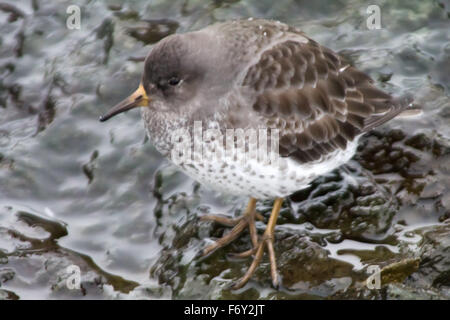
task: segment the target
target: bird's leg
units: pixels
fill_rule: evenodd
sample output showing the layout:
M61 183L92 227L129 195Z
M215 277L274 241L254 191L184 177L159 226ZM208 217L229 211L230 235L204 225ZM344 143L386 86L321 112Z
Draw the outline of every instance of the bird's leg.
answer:
M255 211L256 203L257 199L251 198L248 204L244 215L238 218L234 219L219 216L211 215L207 215L202 217L201 219L204 220L214 221L227 226L234 226L232 230L227 234L218 240L214 243L203 250L203 255L206 255L217 249L225 246L237 238L245 229L248 226L250 232L250 236L254 247L258 246L258 241L256 228L255 223L255 217L261 220L263 219L261 215Z
M256 253L253 261L246 273L238 282L234 287L234 289L238 289L243 287L249 280L254 273L262 258L264 251L264 247L267 245L271 269L271 274L273 285L276 287L278 284L278 277L276 261L275 257L275 253L273 245L274 234L274 230L276 223L281 207L283 200L282 198L277 198L274 203L274 205L265 231L263 237L260 241L256 247Z

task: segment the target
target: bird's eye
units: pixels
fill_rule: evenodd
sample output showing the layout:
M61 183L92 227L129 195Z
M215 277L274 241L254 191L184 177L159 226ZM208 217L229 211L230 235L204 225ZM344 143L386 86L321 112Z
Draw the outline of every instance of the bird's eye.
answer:
M169 78L168 84L172 86L175 86L179 84L180 83L180 79L175 77L174 77L170 79Z

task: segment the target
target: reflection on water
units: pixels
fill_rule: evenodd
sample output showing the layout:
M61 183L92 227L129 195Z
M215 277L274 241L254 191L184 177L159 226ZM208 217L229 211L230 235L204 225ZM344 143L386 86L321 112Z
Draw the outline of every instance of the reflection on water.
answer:
M450 65L449 3L444 1L393 1L381 4L382 30L366 30L365 1L209 1L130 1L124 4L117 1L8 1L0 6L0 222L0 298L321 298L450 297L448 286L450 194L450 83L448 78ZM228 290L228 284L242 275L250 262L230 258L227 253L248 249L249 238L245 237L209 257L200 259L197 254L211 237L219 237L225 229L198 221L199 216L209 212L239 214L245 206L245 199L217 196L175 170L155 150L146 138L138 112L130 112L104 124L98 124L98 116L133 90L139 82L143 58L153 44L168 34L196 29L217 21L249 16L278 19L299 27L317 41L339 52L360 68L368 72L385 90L398 94L413 92L425 111L420 118L396 120L365 137L354 159L344 168L320 178L309 188L293 195L283 208L276 234L276 248L283 285L279 291L270 288L269 266L264 262L252 282L238 292ZM379 265L387 282L378 292L364 287L368 265ZM77 3L81 8L81 30L66 29L67 7ZM70 264L80 266L81 290L69 290L66 284ZM259 203L258 210L267 217L272 203Z

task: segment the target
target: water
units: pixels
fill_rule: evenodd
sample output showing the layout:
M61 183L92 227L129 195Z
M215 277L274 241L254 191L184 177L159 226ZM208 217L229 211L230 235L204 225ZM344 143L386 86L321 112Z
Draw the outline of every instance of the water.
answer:
M387 298L393 289L411 293L413 288L432 287L424 295L449 298L448 273L427 273L427 266L420 264L398 282L386 283L380 291L365 291L358 286L367 278L367 266L374 264L384 267L409 259L423 260L433 253L448 262L448 219L450 215L450 80L450 5L448 1L400 1L380 2L382 30L367 30L365 1L182 1L130 1L122 5L117 1L36 1L8 1L0 9L0 298L42 299L83 298L330 298L344 297ZM227 285L241 276L251 261L231 260L225 253L248 249L248 236L205 259L196 256L209 238L220 236L224 229L197 221L206 211L236 215L245 208L246 199L218 196L173 169L155 150L145 136L139 112L131 112L100 125L98 116L133 91L139 83L143 58L155 42L168 34L198 29L214 22L240 17L271 18L297 26L317 41L339 52L374 78L382 88L397 95L412 91L424 110L420 117L396 120L364 138L357 155L346 170L340 170L318 180L311 188L293 196L283 209L277 229L277 257L284 286L278 291L271 288L267 260L263 263L254 280L238 292L228 290ZM74 4L81 8L81 30L71 30L66 27L67 7ZM78 265L81 273L81 288L72 290L67 287L67 266ZM267 218L271 203L261 203L257 207Z

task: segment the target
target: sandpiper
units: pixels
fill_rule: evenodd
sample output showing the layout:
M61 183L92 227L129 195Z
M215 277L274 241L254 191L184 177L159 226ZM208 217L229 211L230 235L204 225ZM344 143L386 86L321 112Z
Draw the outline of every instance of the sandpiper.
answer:
M172 134L181 128L195 135L193 128L196 122L202 122L202 131L213 128L224 134L226 129L269 129L278 131L277 151L281 159L276 163L251 160L246 162L239 161L235 156L216 159L209 157L194 156L191 161L177 161L176 166L201 183L223 192L248 196L250 200L242 217L235 219L210 215L201 217L233 227L231 231L205 249L203 253L207 254L232 242L248 227L253 248L238 255L242 257L254 256L253 262L243 277L235 284L236 289L246 284L259 264L267 247L270 262L272 282L276 286L279 282L273 244L274 230L283 198L307 186L313 179L344 164L354 155L359 137L363 134L393 118L411 106L412 100L409 96L395 97L376 88L371 78L346 62L336 53L311 39L298 29L276 21L250 19L218 23L197 31L168 36L155 45L145 59L143 76L138 89L129 97L114 107L99 120L104 121L122 112L142 105L142 115L147 133L157 149L170 160L173 160L174 139ZM263 199L274 199L273 208L264 235L258 236L254 220L262 218L255 210L256 201ZM219 139L202 139L203 149L220 150Z

